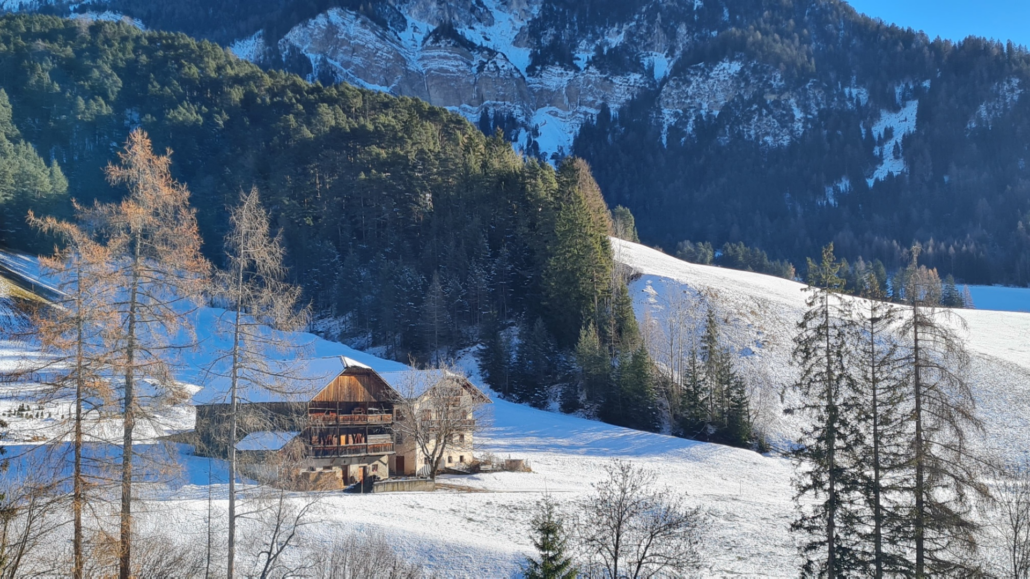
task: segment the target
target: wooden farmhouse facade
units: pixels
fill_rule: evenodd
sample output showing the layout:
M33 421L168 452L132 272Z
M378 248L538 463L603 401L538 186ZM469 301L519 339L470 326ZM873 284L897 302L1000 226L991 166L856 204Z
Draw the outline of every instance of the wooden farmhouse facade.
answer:
M325 487L340 487L371 479L382 480L394 476L426 475L425 462L418 447L397 422L405 419L400 408L417 408L419 403L408 400L434 396L433 389L443 383L455 384L483 404L490 400L465 378L448 372L429 370L380 373L368 366L346 357L331 357L296 362L299 377L275 391L247 389L239 393L237 437L233 441L242 471L260 479L277 478L273 464L288 464L292 475L301 474ZM197 414L195 430L198 454L225 457L229 451L229 391L227 380L216 380L194 397ZM453 467L472 460L472 439L476 420L469 414L467 426L454 436L439 467Z

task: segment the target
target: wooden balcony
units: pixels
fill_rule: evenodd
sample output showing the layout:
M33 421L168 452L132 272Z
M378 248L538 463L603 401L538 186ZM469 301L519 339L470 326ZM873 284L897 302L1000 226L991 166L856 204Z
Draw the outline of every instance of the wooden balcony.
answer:
M330 426L355 426L372 425L391 424L393 421L393 414L346 414L324 413L310 413L309 417L313 425Z
M358 456L390 454L394 453L394 443L379 443L375 444L337 445L308 445L308 456L315 458L326 458Z

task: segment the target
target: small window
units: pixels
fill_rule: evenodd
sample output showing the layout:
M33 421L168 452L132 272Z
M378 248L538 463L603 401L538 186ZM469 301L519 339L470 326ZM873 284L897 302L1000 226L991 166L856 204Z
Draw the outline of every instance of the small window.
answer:
M464 456L462 455L459 456L459 461L460 463L464 463Z
M448 456L448 458L447 462L449 463L453 463L453 456Z
M464 444L465 442L465 436L464 434L460 434L458 438L459 438L459 442L460 444Z

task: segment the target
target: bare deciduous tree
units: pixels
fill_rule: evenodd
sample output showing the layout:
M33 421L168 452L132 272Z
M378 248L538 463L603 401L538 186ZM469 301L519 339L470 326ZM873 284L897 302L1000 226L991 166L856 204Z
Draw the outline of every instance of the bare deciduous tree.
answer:
M577 527L579 538L589 559L583 567L586 574L607 579L673 577L683 577L699 572L703 563L701 551L705 534L706 518L698 508L688 507L683 498L667 488L657 486L654 472L616 459L605 466L606 478L594 486L594 492L584 505L582 518Z
M1030 579L1030 462L1024 460L1020 463L1001 469L999 482L996 488L996 500L992 506L997 509L991 518L994 522L996 536L992 537L999 549L1003 551L1003 555L998 562L996 572L1000 576L1012 579Z
M395 552L386 538L381 533L373 532L369 534L351 533L342 538L338 538L328 545L317 545L309 555L314 561L318 579L420 579L425 575L421 565L406 561Z
M300 289L285 282L286 270L283 264L285 250L280 237L271 235L268 215L262 206L256 188L241 195L239 204L230 213L231 229L225 240L227 268L216 275L216 291L231 309L220 319L219 330L231 337L230 346L218 356L215 363L226 365L230 385L229 400L229 432L227 446L229 461L228 556L228 578L234 578L236 526L236 501L238 404L254 391L287 392L294 382L287 366L268 362L276 355L288 353L296 357L298 347L290 337L279 332L301 329L307 321L307 310L297 311Z
M434 480L444 458L451 449L471 450L472 438L477 425L476 412L487 401L481 393L469 386L467 379L455 369L440 368L427 370L413 370L406 373L403 384L398 388L400 397L395 403L395 410L399 415L393 427L405 444L412 444L428 471L427 475Z
M138 420L147 416L148 407L185 400L188 394L174 379L168 359L177 350L168 342L183 332L190 333L189 312L208 285L209 265L200 252L201 241L194 211L189 206L189 190L170 176L170 155L155 155L146 132L137 129L130 134L123 152L119 152L120 164L107 166L107 175L111 185L125 185L129 193L121 203L96 207L88 216L106 236L113 260L114 271L110 281L122 290L113 304L120 321L114 365L121 377L123 425L120 527L120 579L129 579L131 572L133 469L133 433ZM138 390L142 383L153 391ZM148 395L150 404L141 403Z
M84 466L83 447L85 438L84 425L88 414L97 418L102 407L114 400L109 380L110 351L109 346L118 319L110 304L115 301L116 289L109 281L111 272L111 255L109 249L75 224L59 221L51 217L37 218L30 210L29 222L38 230L58 237L66 245L52 256L39 259L42 271L54 283L56 291L51 304L35 308L32 315L32 331L40 346L41 357L26 372L26 376L42 382L46 389L45 396L49 399L63 400L71 397L73 409L68 418L73 446L72 493L73 527L73 578L82 579L84 564L83 539L83 514L89 477ZM58 446L63 445L66 433L63 428L53 440Z
M303 528L317 522L316 515L318 502L317 495L293 496L288 490L265 487L257 490L257 495L249 503L253 509L238 515L244 519L249 519L253 524L248 542L254 551L252 565L245 575L262 579L299 576L314 569L314 562L306 558L288 557L289 552L300 548L301 532Z
M64 503L57 481L57 474L46 452L27 452L17 459L17 472L0 478L0 556L0 579L11 579L31 575L52 575L65 571L57 567L40 568L39 562L43 553L52 542L55 531L64 524L65 518L57 516Z
M926 577L950 573L957 574L972 573L976 570L968 565L977 549L977 522L972 515L972 499L988 494L980 478L979 463L967 439L968 433L982 433L984 424L976 417L975 402L966 374L969 358L962 340L952 327L964 325L951 311L934 307L940 299L934 294L935 276L923 275L916 265L920 249L915 246L906 295L910 308L899 332L907 338L909 354L906 363L911 374L911 411L907 419L911 425L908 459L912 473L911 495L914 504L911 513L915 577Z

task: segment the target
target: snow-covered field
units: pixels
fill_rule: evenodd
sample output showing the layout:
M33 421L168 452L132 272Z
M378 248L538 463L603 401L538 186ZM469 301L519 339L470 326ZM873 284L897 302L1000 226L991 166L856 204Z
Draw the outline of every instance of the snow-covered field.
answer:
M976 309L983 310L1007 311L1014 312L1030 312L1030 287L982 286L972 285L968 287Z
M796 426L779 412L778 389L794 380L795 372L790 363L793 334L805 308L804 284L775 277L688 263L637 244L613 240L617 260L629 266L640 275L630 285L639 320L662 320L678 294L698 296L714 307L721 321L724 340L740 355L738 363L744 370L761 377L769 392L766 398L775 407L769 414L768 434L776 441L793 438ZM969 372L981 417L986 422L986 436L977 442L985 449L1004 454L1021 453L1030 446L1030 313L978 310L956 310L953 322L972 356Z
M534 503L547 493L569 508L591 492L591 485L602 477L604 463L615 456L656 470L660 483L688 496L691 503L703 506L711 518L706 577L787 577L796 575L795 549L787 528L792 515L789 462L783 458L630 430L505 402L492 395L494 403L486 408L477 452L529 460L531 473L502 473L445 478L449 489L432 493L403 493L366 496L334 494L321 495L316 512L321 524L304 529L306 541L327 541L346 532L381 531L405 557L423 562L441 577L507 577L516 573L522 558L532 550L527 533ZM724 339L740 356L739 365L765 379L764 388L774 393L795 376L789 360L792 332L804 306L803 285L777 278L686 263L639 245L614 240L617 258L640 274L630 285L639 316L644 323L661 323L678 295L699 296L715 307L724 328ZM971 374L988 431L981 444L1015 454L1030 443L1030 314L978 311L960 312L968 324L967 336L974 355ZM184 457L185 474L177 484L152 496L142 510L144 521L187 536L198 533L207 513L209 493L214 495L215 509L225 509L225 467L197 457ZM347 355L384 372L401 366L307 334L296 334L312 356ZM797 427L778 412L779 396L772 396L766 430L775 440L786 441ZM218 341L210 334L220 310L207 309L199 313L204 351L211 351ZM204 353L188 355L182 379L202 387ZM14 438L26 441L45 418L12 419ZM189 425L192 409L183 405L168 417L169 432ZM32 353L14 343L1 344L0 361ZM0 405L8 409L23 402L8 388ZM474 364L467 364L473 382L479 382Z

